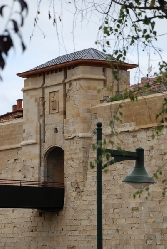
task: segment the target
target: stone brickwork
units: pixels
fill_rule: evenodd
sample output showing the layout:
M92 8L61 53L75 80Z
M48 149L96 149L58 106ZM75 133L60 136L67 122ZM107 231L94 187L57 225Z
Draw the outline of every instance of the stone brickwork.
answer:
M21 172L22 165L21 158L21 147L20 143L22 142L23 128L22 119L17 119L19 120L13 120L9 122L4 122L0 123L0 170L1 178L6 178L10 179L11 178L20 176L22 179L23 175L22 176L23 172Z
M80 66L69 69L49 72L26 79L23 90L24 96L24 114L23 118L0 123L0 178L45 181L49 179L64 181L65 191L65 203L62 211L49 213L30 209L0 209L0 248L11 249L56 249L96 249L96 169L91 170L89 163L95 160L96 153L92 149L92 144L96 142L96 121L103 121L103 136L109 145L112 140L124 149L133 151L140 146L145 149L145 165L150 176L160 167L163 171L162 178L166 177L167 149L166 140L167 130L166 125L161 134L153 140L151 136L153 127L156 123L155 114L160 110L165 94L157 94L141 98L137 102L124 101L122 109L123 114L122 118L123 124L117 123L115 127L119 135L113 138L109 125L111 119L120 102L99 104L101 99L110 95L109 88L113 83L113 95L117 90L112 75L112 69L93 66ZM122 182L123 178L132 170L134 162L125 161L108 167L108 172L103 174L103 239L104 249L165 249L167 241L167 217L166 198L158 205L163 186L160 180L151 188L151 196L146 202L144 194L141 198L133 199L134 188ZM129 71L119 71L123 76L120 82L120 91L129 86ZM63 150L64 152L64 168L63 165ZM97 89L102 90L98 95ZM65 176L62 180L62 171Z

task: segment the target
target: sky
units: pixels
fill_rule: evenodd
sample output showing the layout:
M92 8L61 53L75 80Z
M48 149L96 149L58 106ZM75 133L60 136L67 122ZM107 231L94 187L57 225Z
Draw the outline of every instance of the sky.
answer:
M8 57L6 60L6 64L5 69L0 73L3 79L0 83L0 116L8 112L12 111L12 105L16 104L16 100L23 97L21 89L23 88L24 80L23 78L19 78L16 74L30 69L64 54L92 47L102 51L101 46L94 43L97 39L98 29L101 24L102 16L98 13L94 14L88 11L86 16L82 13L78 12L76 15L72 1L58 0L55 1L55 9L57 26L53 26L53 9L52 5L49 7L51 0L43 0L39 9L37 7L39 0L34 1L27 0L29 8L28 14L25 20L25 24L22 30L22 35L27 48L25 52L22 52L19 39L14 35L15 49L11 50ZM138 74L138 79L135 75L138 70L131 70L131 84L137 83L140 77L146 76L149 62L153 69L152 74L156 67L155 65L159 59L154 53L146 51L140 54L140 74ZM160 36L158 42L158 47L163 48L163 55L164 59L167 58L166 36ZM132 50L129 56L129 62L132 63L138 64L138 58L135 50ZM3 30L9 13L9 8L4 11L4 16L1 20L1 24L0 33ZM156 23L160 34L165 33L164 26L162 23ZM39 14L37 15L38 19L38 27L34 27L34 19L38 10ZM12 0L4 0L5 4L11 5ZM15 10L18 11L19 7L16 2ZM49 20L48 13L50 9L51 19ZM84 1L78 0L79 3Z

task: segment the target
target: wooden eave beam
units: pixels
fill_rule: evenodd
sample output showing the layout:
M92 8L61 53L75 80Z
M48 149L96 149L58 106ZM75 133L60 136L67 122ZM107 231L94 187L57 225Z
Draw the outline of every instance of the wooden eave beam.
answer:
M67 68L71 66L90 66L94 66L108 68L114 68L114 69L118 68L121 70L125 70L132 69L138 67L138 65L136 64L121 63L115 62L114 61L110 63L110 62L102 60L101 60L81 59L79 60L75 60L68 62L63 63L61 64L57 64L52 66L48 66L43 68L33 70L24 72L22 73L17 73L17 76L24 78L27 78L35 75L38 74L54 70L62 68Z

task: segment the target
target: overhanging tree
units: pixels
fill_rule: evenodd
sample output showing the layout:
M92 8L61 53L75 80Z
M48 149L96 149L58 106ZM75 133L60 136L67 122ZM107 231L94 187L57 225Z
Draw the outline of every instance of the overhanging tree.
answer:
M129 55L134 48L136 49L135 53L138 54L138 63L140 67L139 61L140 57L139 55L140 51L151 47L160 57L161 67L166 67L161 52L161 48L157 48L158 40L159 35L165 35L157 33L156 24L158 20L163 21L164 27L167 17L167 1L161 0L110 0L106 1L102 0L89 1L91 0L79 1L74 0L68 3L74 6L74 22L76 26L80 15L83 22L86 19L94 19L95 15L102 19L99 29L96 43L101 45L104 51L112 55L113 58L119 62L128 60ZM28 12L28 0L11 0L11 5L7 4L4 0L4 4L0 5L0 17L6 20L5 26L0 35L0 68L4 69L6 58L9 52L14 46L15 35L19 37L23 51L26 49L21 32L24 28L26 15ZM53 21L53 25L58 24L56 17L56 4L59 3L55 0L48 1L48 19ZM37 4L36 16L34 18L34 26L38 25L40 6L44 0L39 0ZM58 17L59 22L63 22L62 18Z
M25 44L24 44L21 32L21 28L23 28L24 24L25 17L28 12L28 6L25 0L13 0L10 6L6 4L0 5L0 17L5 19L5 24L1 34L0 35L0 68L3 70L5 66L6 61L6 57L7 57L9 52L14 46L14 35L16 35L20 40L23 52L26 48ZM4 14L4 13L7 8L9 10L7 18ZM15 10L15 6L16 2L19 4L19 8ZM20 19L20 22L18 22L17 17L18 15ZM0 78L1 80L1 75Z

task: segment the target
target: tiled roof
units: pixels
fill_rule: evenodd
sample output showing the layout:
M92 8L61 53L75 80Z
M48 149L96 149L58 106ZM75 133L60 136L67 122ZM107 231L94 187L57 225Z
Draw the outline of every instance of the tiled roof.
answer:
M22 118L23 116L22 100L23 99L18 99L17 101L17 105L13 105L12 108L12 112L7 112L6 114L0 115L0 122L3 122L11 120L18 118Z
M72 53L61 56L58 57L49 61L34 68L29 71L34 70L44 68L46 67L55 65L60 64L67 62L74 61L72 60L84 59L105 60L109 59L108 55L96 49L92 48L87 48L89 49L86 49Z
M161 78L162 80L157 82L157 78L159 77L149 78L145 77L142 81L142 82L135 84L130 86L130 90L135 91L136 93L141 90L142 90L143 87L148 84L149 86L147 90L151 93L158 92L160 92L167 91L167 87L166 82L164 84L163 79L166 80L162 75Z
M145 84L149 83L149 85L154 85L156 82L157 77L156 79L156 77L152 78L143 77L141 80L141 82L134 84L130 86L131 89L138 88L142 88Z
M9 121L15 119L24 117L23 116L23 107L22 109L10 112L5 113L7 114L0 115L0 124L2 122Z

